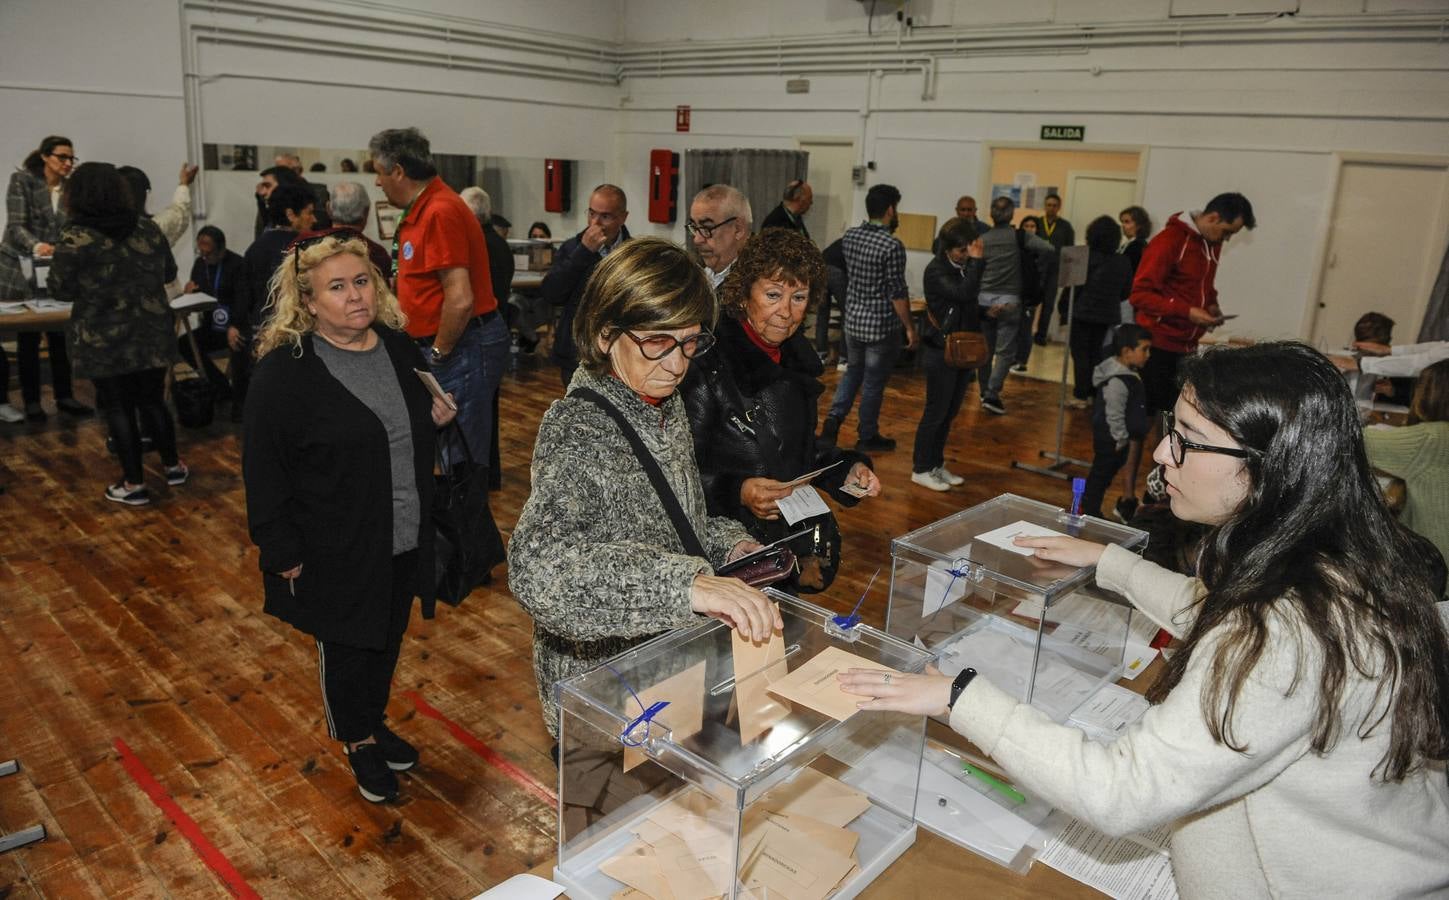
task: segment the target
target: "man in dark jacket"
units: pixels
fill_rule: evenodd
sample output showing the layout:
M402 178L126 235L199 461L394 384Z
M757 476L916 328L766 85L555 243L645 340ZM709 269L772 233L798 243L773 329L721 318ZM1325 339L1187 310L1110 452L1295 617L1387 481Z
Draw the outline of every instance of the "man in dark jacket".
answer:
M765 218L761 224L761 230L773 227L781 227L796 231L808 238L810 237L803 218L813 205L813 191L809 183L802 180L793 180L786 187L782 200Z
M1039 236L1051 244L1059 253L1062 248L1075 245L1075 231L1071 222L1058 216L1063 202L1059 194L1051 193L1043 201L1044 215L1037 218ZM1065 294L1059 296L1055 275L1051 272L1044 286L1043 299L1037 319L1033 340L1037 346L1046 345L1053 307L1057 307L1059 317L1066 317ZM1029 329L1024 327L1020 334L1018 345L1018 366L1024 369L1030 356L1031 343L1025 339Z
M562 309L554 337L552 357L559 366L563 383L567 387L578 365L578 358L572 335L573 320L587 280L595 265L606 255L631 237L625 225L628 214L626 196L622 189L611 184L601 184L591 193L587 214L588 226L561 246L548 273L540 286L541 295L551 304Z

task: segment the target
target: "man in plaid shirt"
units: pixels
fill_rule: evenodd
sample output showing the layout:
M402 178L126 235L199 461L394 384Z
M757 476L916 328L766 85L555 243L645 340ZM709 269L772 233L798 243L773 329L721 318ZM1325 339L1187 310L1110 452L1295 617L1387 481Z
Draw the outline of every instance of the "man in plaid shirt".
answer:
M842 242L849 280L845 308L845 335L847 350L847 368L838 385L830 411L822 425L821 442L834 445L839 427L861 391L856 450L882 452L893 450L897 442L879 433L878 420L885 385L901 346L901 333L904 329L908 348L914 349L919 341L909 307L909 295L905 280L906 253L900 241L892 235L897 223L897 208L902 195L893 185L877 184L866 195L867 222L846 231Z

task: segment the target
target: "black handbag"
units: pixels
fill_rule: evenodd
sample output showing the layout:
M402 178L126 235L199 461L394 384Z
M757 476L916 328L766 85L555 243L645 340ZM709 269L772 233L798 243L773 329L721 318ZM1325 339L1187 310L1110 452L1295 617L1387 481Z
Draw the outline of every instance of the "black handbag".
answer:
M487 487L488 467L475 465L462 430L453 425L453 435L463 450L464 461L449 464L442 450L444 442L440 436L431 517L435 532L435 597L439 600L457 607L476 587L491 581L491 569L505 559L505 549L489 506Z
M212 386L204 377L174 378L171 387L171 397L176 410L177 421L182 425L189 428L204 428L212 423L214 416L214 398Z
M571 396L590 402L599 407L615 421L628 441L657 494L680 539L687 554L708 560L708 555L689 521L672 488L668 483L659 465L634 429L615 406L600 394L588 388L580 388L571 392ZM793 553L785 548L775 548L742 566L724 565L715 574L727 577L735 577L754 588L763 587L789 578L795 570L796 561Z

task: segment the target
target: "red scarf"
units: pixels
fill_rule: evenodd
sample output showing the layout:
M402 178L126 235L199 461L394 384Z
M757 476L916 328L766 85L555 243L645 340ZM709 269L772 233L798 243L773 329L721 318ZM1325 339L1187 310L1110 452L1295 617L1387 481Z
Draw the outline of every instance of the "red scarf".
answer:
M782 352L780 347L768 344L752 327L747 319L739 319L740 323L748 339L770 358L776 365L780 364Z

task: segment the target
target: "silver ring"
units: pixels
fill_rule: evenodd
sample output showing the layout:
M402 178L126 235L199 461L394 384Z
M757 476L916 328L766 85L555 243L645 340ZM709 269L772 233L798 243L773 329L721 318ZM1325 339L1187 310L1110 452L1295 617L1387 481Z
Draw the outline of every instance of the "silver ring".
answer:
M891 682L891 676L888 672L884 676L884 684L889 685Z

